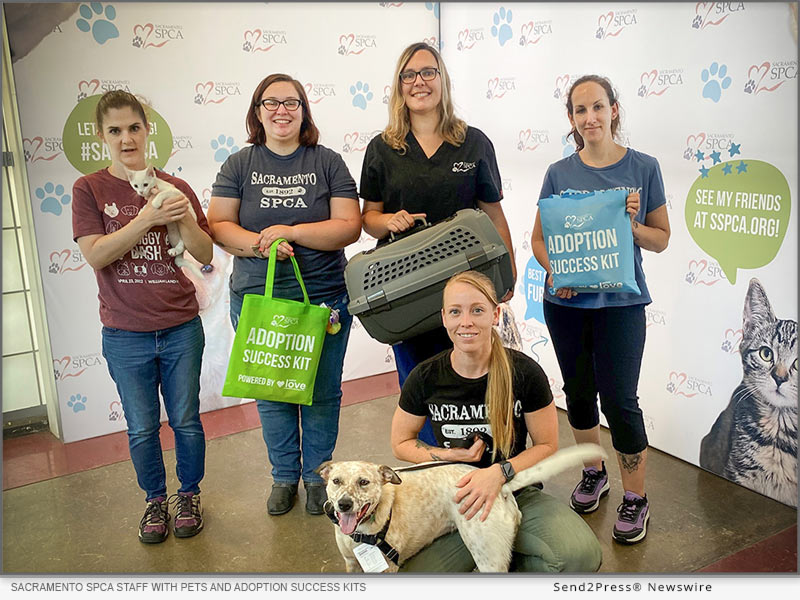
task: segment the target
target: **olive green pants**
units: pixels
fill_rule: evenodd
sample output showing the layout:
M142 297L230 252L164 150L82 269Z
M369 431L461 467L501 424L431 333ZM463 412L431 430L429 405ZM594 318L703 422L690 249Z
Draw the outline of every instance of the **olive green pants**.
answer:
M514 544L511 571L526 572L594 572L599 569L602 559L601 547L591 528L566 504L530 485L516 493L516 500L522 514L522 520ZM438 538L404 563L399 571L418 572L472 572L476 566L472 556L463 543L457 530Z

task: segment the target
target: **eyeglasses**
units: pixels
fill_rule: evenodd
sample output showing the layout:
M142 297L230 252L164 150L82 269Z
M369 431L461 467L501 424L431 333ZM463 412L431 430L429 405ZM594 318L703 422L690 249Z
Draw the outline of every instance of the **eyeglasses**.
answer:
M410 84L415 83L418 74L422 79L424 81L431 81L441 72L436 68L425 68L419 71L410 70L400 73L400 79L403 83Z
M275 112L281 104L289 111L296 111L302 104L301 100L292 98L281 101L270 98L266 98L257 103L264 107L268 111Z

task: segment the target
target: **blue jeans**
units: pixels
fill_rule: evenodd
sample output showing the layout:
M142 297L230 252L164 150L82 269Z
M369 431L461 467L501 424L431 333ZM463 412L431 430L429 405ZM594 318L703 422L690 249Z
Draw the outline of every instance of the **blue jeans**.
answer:
M256 404L261 422L263 436L272 468L271 472L274 483L295 484L302 478L305 483L322 484L324 480L314 471L323 463L331 459L338 435L338 427L342 393L341 388L343 363L353 317L347 311L348 298L346 294L336 299L324 300L329 307L339 310L341 329L335 335L326 334L315 380L312 404L308 406L273 401L257 400ZM237 328L243 301L243 297L231 291L230 298L230 314L233 327ZM315 305L323 301L314 299Z
M199 316L183 324L170 328L149 332L135 332L106 327L102 328L102 351L119 394L127 423L130 454L137 476L139 486L145 491L147 500L166 495L166 475L159 435L160 425L159 387L163 398L169 424L174 431L178 479L181 485L178 492L200 493L199 484L204 475L205 453L205 437L199 414L200 371L205 340L201 320Z
M572 427L577 430L591 429L599 424L597 401L599 395L601 409L607 420L614 449L623 454L635 454L643 451L648 444L642 413L638 403L637 389L645 342L646 320L644 304L589 309L564 306L546 300L543 305L545 321L552 337L553 345L564 382L568 419Z
M392 349L394 354L398 375L399 386L402 387L409 374L417 364L453 346L451 341L443 326L433 330L408 339L393 345ZM434 446L438 446L429 417L426 419L422 428L418 434L418 438L428 444Z

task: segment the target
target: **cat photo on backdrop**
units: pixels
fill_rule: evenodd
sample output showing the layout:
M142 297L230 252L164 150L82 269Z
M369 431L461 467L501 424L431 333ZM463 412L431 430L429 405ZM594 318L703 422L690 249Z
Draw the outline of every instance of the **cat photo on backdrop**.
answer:
M797 464L797 438L798 418L797 395L797 321L775 317L763 286L754 278L750 281L744 304L742 337L740 349L743 370L742 381L733 392L728 406L720 413L709 432L702 440L700 450L700 466L743 486L791 506L797 506L798 493Z

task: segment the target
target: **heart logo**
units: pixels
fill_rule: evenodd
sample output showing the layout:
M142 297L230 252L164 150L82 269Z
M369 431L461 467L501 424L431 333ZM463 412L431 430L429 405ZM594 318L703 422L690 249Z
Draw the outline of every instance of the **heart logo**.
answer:
M65 374L68 367L71 361L71 356L65 356L61 358L53 360L53 363L55 378L57 380L63 379L66 375Z
M248 30L244 32L245 42L249 43L253 51L255 50L258 41L261 37L263 32L259 29L255 29L253 30Z
M702 132L695 135L691 135L687 137L687 146L695 151L699 150L702 145L706 139L706 135Z
M519 131L519 144L522 149L526 148L531 136L531 130L529 129Z
M431 37L433 38L425 38L424 37L423 42L433 47L437 47L437 42L436 37Z
M355 150L354 146L357 141L359 136L358 132L354 132L349 134L345 134L344 139L345 145L350 147L351 151Z
M122 407L120 401L112 401L109 406L109 421L114 421L121 420L123 417Z
M23 138L23 148L26 161L33 162L41 157L36 156L43 143L43 138L39 136L32 139Z
M707 268L708 264L704 258L699 261L693 260L690 261L689 266L690 271L694 273L698 276L702 274Z
M730 353L738 353L740 343L743 337L743 329L732 330L734 329L727 329L725 332L725 340L730 343L731 348Z
M152 33L154 29L153 24L149 23L143 25L135 25L133 29L134 37L139 37L142 41L142 47L145 47L148 39Z
M204 101L207 99L210 93L214 86L213 81L208 81L204 83L201 82L196 84L195 89L196 93L202 97Z
M560 93L560 97L566 97L567 92L570 78L568 74L557 77L556 82L556 88Z
M701 17L703 22L701 27L705 27L707 23L707 18L709 14L713 8L715 3L711 2L697 2L695 10L697 15Z
M657 76L658 71L654 69L649 72L644 72L640 77L640 83L644 85L649 91Z
M340 47L344 48L345 54L349 53L350 48L354 41L354 34L350 34L346 35L341 35L339 38Z
M764 78L769 72L771 65L769 62L765 61L760 65L752 65L748 70L748 79L756 81L757 80L755 92L762 90L771 91L779 86L772 88L760 85Z
M598 24L605 34L608 25L610 25L613 19L614 15L614 11L610 11L604 15L601 15L598 19Z
M285 384L285 381L281 380L283 381L280 381L276 382L278 386L278 387L282 388Z
M211 193L211 189L207 188L204 188L201 193L201 204L204 209L207 209L210 203Z
M85 96L91 96L99 89L100 83L98 79L93 79L89 81L82 80L78 84L79 93L87 95Z
M496 89L499 83L499 79L500 78L496 77L487 81L488 89L492 96L494 96L494 92Z
M675 392L677 392L685 382L687 379L687 375L684 373L678 373L674 371L670 373L670 381L674 386Z
M470 30L468 28L458 32L458 41L461 43L465 46L466 46L466 42L468 39Z
M63 273L69 271L77 271L86 266L86 262L82 262L79 267L65 266L68 260L72 257L73 253L70 249L65 249L60 252L56 251L50 253L50 272L57 274Z

